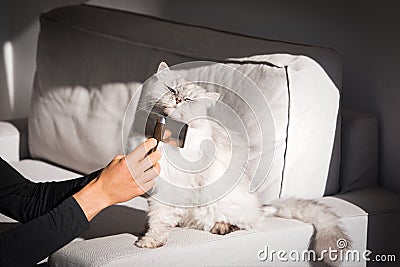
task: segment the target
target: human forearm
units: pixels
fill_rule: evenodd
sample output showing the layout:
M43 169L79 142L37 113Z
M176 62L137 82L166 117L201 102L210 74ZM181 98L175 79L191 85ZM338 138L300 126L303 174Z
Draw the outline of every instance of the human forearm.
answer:
M0 234L0 266L33 266L43 259L71 241L89 228L88 222L84 213L74 198L69 197L56 207L44 215L16 227Z
M88 184L81 190L73 195L75 199L80 206L86 216L87 220L90 221L102 210L107 207L113 204L108 198L101 183L98 178L93 180Z
M4 214L18 221L23 223L45 214L58 205L64 200L81 189L92 180L98 177L101 170L92 173L83 177L65 181L57 182L35 183L27 179L16 170L9 164L0 158L0 211Z

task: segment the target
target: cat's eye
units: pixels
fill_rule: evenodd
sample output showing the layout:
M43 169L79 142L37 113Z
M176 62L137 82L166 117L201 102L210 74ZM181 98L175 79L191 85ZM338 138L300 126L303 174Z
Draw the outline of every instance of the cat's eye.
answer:
M190 102L195 102L193 99L186 97L185 96L184 100Z
M173 88L168 86L167 84L166 86L171 93L175 95L178 93L176 89Z

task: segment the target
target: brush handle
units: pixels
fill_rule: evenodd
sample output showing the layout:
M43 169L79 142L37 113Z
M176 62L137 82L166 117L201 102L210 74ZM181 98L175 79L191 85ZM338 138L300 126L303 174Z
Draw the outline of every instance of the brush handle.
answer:
M161 118L158 118L154 131L153 137L157 140L157 145L148 152L148 155L154 152L157 148L159 143L163 138L165 130L165 126L166 120L164 117L159 117Z
M157 148L159 143L163 138L165 130L165 125L166 121L164 117L160 117L157 121L154 131L153 137L157 140L157 145L148 152L147 155L149 155L154 152L155 152ZM155 187L148 191L143 195L142 196L146 198L148 198L153 194L157 192L157 188Z

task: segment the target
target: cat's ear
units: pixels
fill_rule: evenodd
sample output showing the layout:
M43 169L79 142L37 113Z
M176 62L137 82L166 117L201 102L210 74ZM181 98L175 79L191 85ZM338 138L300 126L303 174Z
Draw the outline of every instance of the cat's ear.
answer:
M169 68L167 64L168 63L166 63L162 61L159 65L158 68L157 72L160 72L166 69L169 70Z
M206 95L206 97L210 99L213 103L215 102L219 99L220 95L219 93L213 92L207 92Z

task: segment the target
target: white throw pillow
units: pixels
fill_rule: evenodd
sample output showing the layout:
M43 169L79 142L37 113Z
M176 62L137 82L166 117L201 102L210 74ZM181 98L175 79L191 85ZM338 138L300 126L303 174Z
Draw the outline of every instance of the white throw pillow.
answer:
M125 111L131 98L141 83L113 83L103 85L99 88L94 87L88 88L82 86L53 88L35 88L32 100L32 107L29 119L29 146L31 155L35 158L43 159L82 173L89 173L105 166L110 162L115 155L123 153L122 136L121 132Z

